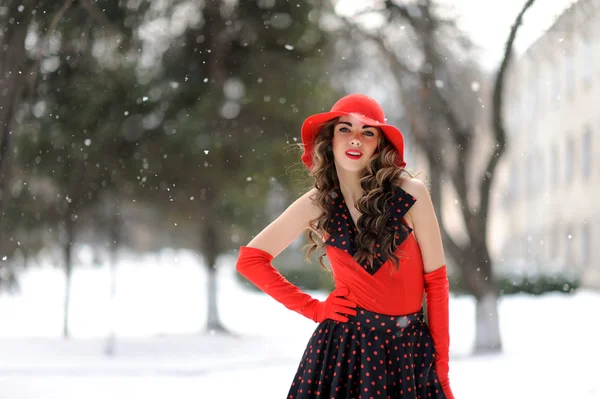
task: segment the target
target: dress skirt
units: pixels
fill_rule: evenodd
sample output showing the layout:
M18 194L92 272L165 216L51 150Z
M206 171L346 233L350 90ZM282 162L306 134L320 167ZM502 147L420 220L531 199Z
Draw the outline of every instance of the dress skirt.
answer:
M358 308L356 316L349 316L349 321L344 323L331 320L326 320L319 324L309 341L288 394L287 399L314 399L318 398L337 399L446 399L433 367L435 349L422 312L398 316L382 315Z

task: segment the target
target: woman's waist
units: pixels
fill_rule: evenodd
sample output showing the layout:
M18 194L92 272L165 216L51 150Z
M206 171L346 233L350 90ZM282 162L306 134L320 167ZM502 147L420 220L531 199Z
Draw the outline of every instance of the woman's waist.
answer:
M399 284L388 284L382 283L376 284L372 282L362 282L354 280L339 279L335 278L335 286L339 288L344 287L348 289L349 293L346 298L357 304L358 307L366 311L389 316L405 315L418 312L422 307L424 295L423 287L417 284L413 285Z
M422 310L406 314L394 315L383 314L358 307L356 315L349 315L349 322L358 326L358 327L367 331L371 331L392 334L400 334L411 331L423 329L425 320Z

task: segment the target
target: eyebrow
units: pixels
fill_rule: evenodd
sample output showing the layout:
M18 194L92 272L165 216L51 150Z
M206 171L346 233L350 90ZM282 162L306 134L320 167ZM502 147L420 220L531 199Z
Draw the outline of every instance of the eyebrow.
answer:
M352 124L348 122L339 122L336 124L344 124L349 126L352 127ZM375 126L365 125L363 125L362 129L373 128L375 128Z

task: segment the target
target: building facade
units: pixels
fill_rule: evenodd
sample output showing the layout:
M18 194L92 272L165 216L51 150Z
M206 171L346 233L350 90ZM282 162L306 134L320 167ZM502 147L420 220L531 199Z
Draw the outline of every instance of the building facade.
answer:
M585 286L600 288L600 182L600 0L580 0L563 13L551 27L520 57L514 61L509 72L505 97L505 117L509 147L503 162L499 190L503 195L497 205L497 211L502 217L497 227L504 232L500 251L506 267L521 267L546 273L570 273L578 275Z

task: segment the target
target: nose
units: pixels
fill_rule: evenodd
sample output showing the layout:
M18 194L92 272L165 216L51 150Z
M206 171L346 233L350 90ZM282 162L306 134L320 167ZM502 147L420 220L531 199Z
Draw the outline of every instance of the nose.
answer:
M350 141L350 145L355 146L361 146L361 142L358 136L353 136L351 140Z

